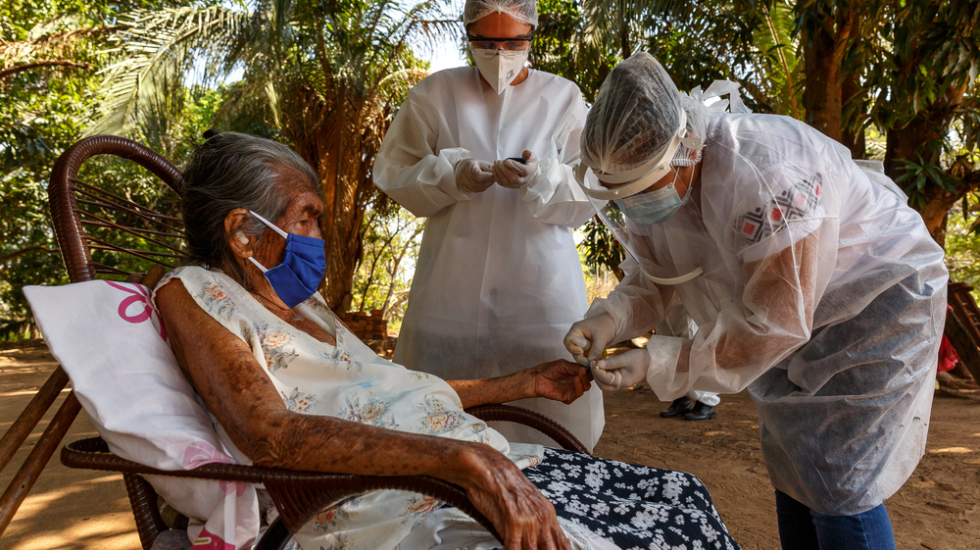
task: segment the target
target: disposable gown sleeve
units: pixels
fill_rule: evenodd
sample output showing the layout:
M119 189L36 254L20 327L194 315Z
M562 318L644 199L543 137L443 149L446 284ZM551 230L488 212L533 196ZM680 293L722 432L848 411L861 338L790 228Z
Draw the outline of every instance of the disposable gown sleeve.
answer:
M455 203L470 200L473 194L459 189L456 184L454 168L458 161L472 157L471 152L463 148L448 148L436 151L438 135L426 118L426 112L410 98L401 107L386 135L373 168L374 183L384 192L402 206L418 217L428 217Z
M619 266L624 272L624 278L607 297L594 300L585 317L590 318L608 313L616 323L616 335L612 344L643 335L655 327L663 320L666 311L670 311L677 302L676 294L670 286L658 286L644 276L635 260L628 256Z
M547 158L539 160L538 174L531 183L520 191L520 196L534 218L545 223L575 227L581 226L595 214L595 209L576 181L570 165L580 158L580 140L586 116L586 107L582 98L576 98L560 120L554 140L558 151L558 158ZM594 177L590 172L588 177Z
M740 300L735 300L722 309L714 319L700 325L693 340L654 335L647 345L652 360L646 378L661 400L672 400L684 395L691 389L721 393L737 393L810 340L816 306L832 277L836 263L839 234L839 198L816 187L817 200L803 201L806 196L792 193L808 185L813 190L813 180L791 181L768 187L771 203L761 209L770 218L765 222L768 235L760 239L736 240L735 251L741 260L746 283ZM797 196L799 208L792 216L783 198ZM735 217L729 220L729 228L737 229L739 219ZM782 205L781 217L770 212L774 206Z

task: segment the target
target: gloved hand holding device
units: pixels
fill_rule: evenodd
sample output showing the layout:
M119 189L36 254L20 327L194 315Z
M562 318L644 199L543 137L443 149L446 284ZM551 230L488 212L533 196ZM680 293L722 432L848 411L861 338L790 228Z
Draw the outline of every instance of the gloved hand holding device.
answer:
M470 158L466 158L456 163L454 170L457 187L464 191L472 193L480 193L486 190L495 183L493 169L493 165L489 162Z
M520 189L529 185L538 171L538 160L535 154L531 151L525 150L523 153L524 163L511 159L501 159L493 163L493 176L497 183L504 187L512 189Z

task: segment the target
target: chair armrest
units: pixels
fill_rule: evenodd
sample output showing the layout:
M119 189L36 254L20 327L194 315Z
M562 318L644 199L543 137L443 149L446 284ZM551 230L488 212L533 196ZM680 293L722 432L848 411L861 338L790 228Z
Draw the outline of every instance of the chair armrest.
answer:
M590 455L588 450L571 432L547 417L538 413L509 405L495 404L497 405L483 405L466 409L466 412L486 422L495 421L512 422L524 425L535 429L554 440L564 449Z
M490 521L477 511L462 488L444 481L426 476L369 476L307 472L252 466L221 464L208 464L191 470L171 471L156 469L127 460L112 454L102 437L92 437L68 443L62 448L61 462L68 467L146 475L152 475L264 484L276 505L283 523L290 532L294 533L321 511L350 497L376 490L404 490L427 495L458 508L478 522L499 540L502 540Z

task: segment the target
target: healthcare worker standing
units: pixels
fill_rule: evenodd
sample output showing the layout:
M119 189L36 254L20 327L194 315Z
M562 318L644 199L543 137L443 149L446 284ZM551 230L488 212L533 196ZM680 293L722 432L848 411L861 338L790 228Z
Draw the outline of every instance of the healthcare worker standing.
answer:
M645 378L662 400L674 399L693 389L721 392L749 391L758 409L763 453L776 494L780 536L784 549L894 549L893 532L883 501L900 489L924 452L947 295L943 251L930 237L919 215L907 206L883 174L869 174L852 162L848 149L801 122L782 116L731 113L709 114L702 103L678 92L665 70L648 54L636 54L619 65L606 79L586 120L579 173L591 168L601 183L581 182L601 210L602 216L633 256L623 265L627 276L607 299L594 301L586 318L570 329L565 344L582 364L599 358L604 346L648 331L679 299L699 327L692 339L653 335L646 348L593 363L593 374L604 390L629 386ZM737 87L731 95L733 111L738 111Z
M538 19L535 0L466 0L463 18L476 67L463 67L434 73L411 89L385 137L372 172L379 188L415 215L428 218L406 312L393 360L408 367L450 379L484 378L513 373L525 367L563 357L571 359L561 342L569 324L581 319L588 308L583 273L571 232L596 213L568 165L579 158L579 141L587 110L578 87L566 79L524 67ZM593 390L571 405L545 400L525 400L515 404L546 414L567 428L592 450L604 426L601 391ZM505 425L499 428L513 442L552 443L534 430Z

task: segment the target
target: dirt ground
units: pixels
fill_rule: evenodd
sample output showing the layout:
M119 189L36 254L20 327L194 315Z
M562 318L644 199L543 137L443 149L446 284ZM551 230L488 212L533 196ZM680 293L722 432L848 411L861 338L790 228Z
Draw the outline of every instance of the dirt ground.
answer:
M667 406L658 402L649 388L606 394L607 427L595 451L598 456L640 464L692 472L704 481L729 529L745 550L778 549L774 497L764 466L758 441L757 415L747 393L723 397L716 420L701 422L660 419L658 413ZM899 550L980 550L980 401L958 398L936 397L927 452L911 479L887 504L893 522ZM0 550L80 549L109 550L139 548L139 542L120 475L67 469L59 464L56 454L0 542ZM0 352L0 433L5 432L56 364L44 350ZM4 489L47 423L38 427L7 469L0 473L0 487ZM71 440L96 434L85 413L74 424L68 436Z

